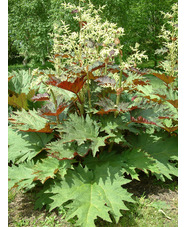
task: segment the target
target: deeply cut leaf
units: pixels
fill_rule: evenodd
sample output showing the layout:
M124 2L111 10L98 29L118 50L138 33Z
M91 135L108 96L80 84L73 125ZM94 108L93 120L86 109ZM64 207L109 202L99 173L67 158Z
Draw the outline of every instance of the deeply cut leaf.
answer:
M171 180L171 175L173 175L177 176L177 170L176 165L168 161L173 160L177 160L178 150L178 144L177 137L175 136L169 136L164 131L164 134L151 135L147 134L143 134L133 137L134 136L130 136L129 141L134 147L143 149L143 150L151 156L156 162L156 164L159 170L158 172L154 172L158 179L165 181L164 175L165 176Z
M14 124L14 128L18 129L22 131L43 132L47 133L51 133L52 131L51 127L50 129L49 121L46 119L38 115L38 114L36 110L29 110L28 112L23 109L24 110L15 112L14 113L9 120Z
M105 146L105 140L110 136L99 137L99 132L100 128L96 122L95 122L87 115L86 119L82 118L84 117L79 117L76 115L70 115L70 119L64 123L64 124L63 128L58 131L65 133L62 139L64 143L65 142L77 141L78 146L79 146L84 143L86 142L84 141L90 140L91 142L90 148L92 149L94 157L97 151L99 151L99 146Z
M50 178L54 178L56 174L56 173L60 171L62 178L66 173L67 169L70 168L71 164L69 160L64 161L60 161L54 158L48 157L50 158L45 159L40 163L36 164L33 169L33 173L35 176L34 180L39 180L43 183Z
M9 125L8 132L8 161L12 160L11 161L18 164L25 161L25 160L29 161L39 153L49 141L53 138L53 134L49 134L49 135L42 133L31 132L27 133L23 132L19 132L19 133L14 130Z
M127 210L128 208L124 205L123 201L134 202L131 198L131 195L124 189L120 186L130 182L130 180L124 179L122 175L113 168L108 166L108 162L107 164L100 166L96 166L95 171L90 171L86 168L82 168L81 166L76 167L74 171L69 170L66 176L65 175L65 180L55 184L55 185L46 191L45 190L46 197L45 201L49 203L50 210L61 206L68 201L73 201L65 207L69 208L66 219L69 220L75 216L79 217L76 225L84 227L91 227L95 226L94 221L98 216L107 221L111 221L108 212L112 214L117 223L121 216L120 209Z

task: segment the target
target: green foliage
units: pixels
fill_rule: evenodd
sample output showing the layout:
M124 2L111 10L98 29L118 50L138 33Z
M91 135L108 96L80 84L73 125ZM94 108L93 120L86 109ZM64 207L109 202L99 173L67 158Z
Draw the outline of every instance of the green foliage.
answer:
M178 145L177 136L170 136L166 134L168 133L164 133L162 134L152 135L146 134L142 134L134 137L130 137L129 139L134 146L135 147L139 147L141 148L145 151L152 157L156 160L156 165L160 172L161 173L155 172L155 174L159 180L160 179L163 181L165 181L164 175L165 176L169 179L172 179L170 174L177 176L177 167L175 166L176 162L170 162L173 161L177 161L178 154L177 153Z
M20 70L19 72L13 71L8 75L13 76L9 82L8 85L8 89L15 93L19 94L23 93L28 94L30 90L30 85L32 80L32 76L28 71L24 70Z
M9 29L8 35L9 37L9 61L12 62L20 61L24 59L24 63L28 63L29 60L36 62L41 62L44 64L52 48L52 40L49 33L54 33L53 25L63 20L68 24L72 30L78 31L77 22L73 20L74 13L68 14L63 10L61 10L61 3L65 2L64 0L60 1L53 0L49 1L41 0L29 2L22 0L18 2L14 0L8 1ZM92 0L93 5L98 9L100 5L105 5L101 17L108 20L109 22L116 23L121 27L125 27L125 36L121 38L121 43L125 44L124 55L126 58L131 52L130 46L134 46L135 43L141 43L141 48L146 50L150 58L157 64L158 57L154 54L154 50L162 46L163 41L157 38L164 22L163 17L160 11L169 12L173 3L177 3L177 0L166 0L163 5L159 0L135 0L131 1L127 0L118 1L114 0L107 0L106 2L103 0ZM77 3L77 0L71 0L67 3ZM23 59L19 57L21 55Z
M45 191L45 195L47 192L51 200L47 199L47 203L50 202L49 204L50 210L60 206L66 202L70 200L72 202L66 206L69 210L67 214L67 220L77 215L78 219L77 225L84 226L94 226L94 220L98 216L104 219L104 220L111 221L108 212L110 211L113 215L117 222L118 222L120 215L121 217L120 209L127 209L127 208L122 201L126 201L133 202L129 193L125 190L123 190L121 186L131 181L123 178L121 174L113 168L108 166L109 163L99 166L95 166L94 170L91 171L87 168L83 168L79 166L73 170L68 172L64 180ZM40 200L36 203L39 204ZM113 194L113 190L116 192ZM51 197L51 193L54 194Z
M8 4L9 35L9 39L13 40L16 47L19 51L20 56L21 55L25 57L23 62L26 66L30 57L35 58L39 61L44 61L48 53L51 48L49 32L53 30L51 29L52 25L52 21L50 19L49 15L51 5L50 1L35 1L28 2L21 0L18 2L14 0L10 0Z
M14 112L14 114L10 117L14 120L11 120L15 123L13 127L23 131L30 131L28 130L38 131L45 128L45 127L48 122L48 120L38 115L37 111L35 110L29 110L27 113L27 111L23 109L22 111L18 111Z
M29 138L28 137L28 135L23 136L15 131L9 126L8 135L8 146L9 150L8 157L9 155L8 161L13 161L11 162L17 163L25 161L27 159L29 160L36 156L39 151L38 151L35 146L34 149L32 145L25 137ZM37 140L33 141L36 142L36 141ZM15 142L16 140L16 144Z
M40 209L45 205L50 211L58 207L67 209L66 219L68 220L76 216L78 226L95 226L94 220L98 217L110 222L113 217L117 223L121 215L120 210L127 210L124 201L133 202L131 195L124 187L129 182L128 178L139 180L139 171L143 171L147 174L151 173L163 181L167 178L171 179L173 175L177 176L177 137L178 119L177 115L178 105L177 87L175 76L150 70L146 74L139 71L135 65L148 57L138 50L139 44L132 48L133 52L125 62L122 57L122 47L119 36L123 36L123 28L117 28L116 24L104 22L98 14L102 9L95 10L90 2L87 8L81 1L79 6L71 4L63 4L64 9L75 14L74 19L79 22L80 28L73 32L70 31L69 26L62 22L61 28L55 24L53 60L55 70L41 71L37 69L32 72L33 79L23 78L19 75L10 78L12 91L17 95L16 105L13 106L9 119L10 124L9 129L9 186L21 188L28 190L38 185L42 187L35 206ZM34 89L33 96L30 100L32 109L29 105L20 105L18 101L19 97L30 93L30 87ZM153 77L157 79L160 86L154 86ZM26 88L22 85L26 83Z

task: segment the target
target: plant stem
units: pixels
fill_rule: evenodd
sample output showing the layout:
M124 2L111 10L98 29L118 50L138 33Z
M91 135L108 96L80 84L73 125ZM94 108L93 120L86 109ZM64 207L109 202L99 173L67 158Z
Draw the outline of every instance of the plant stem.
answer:
M80 105L79 106L80 113L83 117L84 111L84 105L82 101L81 100L80 96L77 94L76 95L77 97Z
M55 108L57 113L57 102L56 98L52 89L50 89L54 102ZM60 124L59 115L56 115L56 118L57 124Z
M119 92L117 94L116 102L116 106L118 106L120 101L120 92L122 80L122 69L120 69L119 82L119 89L118 87ZM122 61L122 56L120 53L119 57L120 65ZM118 112L115 112L115 118L117 116Z
M56 111L57 113L57 101L54 93L52 89L50 87L50 92L51 92L54 103ZM57 124L60 124L59 116L57 114L56 118ZM46 83L42 81L42 82L45 86L49 87Z
M91 91L89 83L90 79L89 81L89 75L87 70L87 77L88 89L88 93L89 105L89 109L93 108L92 107L91 102Z

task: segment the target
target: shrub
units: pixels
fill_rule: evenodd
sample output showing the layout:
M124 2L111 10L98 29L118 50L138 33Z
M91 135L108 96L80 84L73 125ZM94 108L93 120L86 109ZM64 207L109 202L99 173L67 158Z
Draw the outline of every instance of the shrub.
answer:
M80 1L79 6L68 4L63 4L64 8L74 14L80 28L78 32L71 32L66 24L62 22L62 27L55 26L53 60L55 70L46 71L34 70L31 77L28 81L30 90L19 93L15 88L13 91L16 98L26 95L32 91L33 97L29 99L31 107L23 105L14 105L9 120L9 188L16 187L28 190L42 184L35 207L40 209L44 206L51 211L56 208L63 207L67 210L66 216L67 220L77 216L76 226L95 226L94 221L98 216L107 221L111 222L111 215L117 223L121 215L120 210L127 210L125 201L134 202L131 195L124 186L133 179L139 180L139 169L147 174L151 173L161 180L171 179L172 175L177 175L177 89L174 75L161 74L153 71L142 73L136 68L136 64L146 57L145 52L138 52L139 43L130 48L135 52L124 62L122 58L122 46L119 38L124 34L124 30L107 21L103 22L98 14L101 9L95 10L92 4L85 5ZM10 83L15 78L10 76Z

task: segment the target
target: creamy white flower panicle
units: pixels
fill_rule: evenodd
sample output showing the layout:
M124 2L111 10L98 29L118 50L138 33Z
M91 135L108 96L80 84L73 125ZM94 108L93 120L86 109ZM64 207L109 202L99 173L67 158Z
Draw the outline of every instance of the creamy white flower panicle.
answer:
M134 47L130 47L134 53L124 62L121 58L123 45L122 46L119 39L124 35L124 29L120 27L118 28L116 23L111 23L107 20L103 21L100 14L105 6L100 7L96 10L91 2L83 6L82 0L77 7L75 4L67 3L61 3L63 8L74 14L73 19L77 21L80 27L79 32L71 32L68 24L67 26L63 20L60 26L56 24L54 26L54 32L53 36L54 44L53 53L54 57L53 61L55 66L55 76L60 78L60 80L74 80L78 76L75 74L81 72L82 70L88 73L88 70L92 68L98 61L104 63L105 63L105 74L116 81L115 85L114 83L100 86L112 87L110 88L117 90L120 83L120 72L116 73L107 73L107 63L112 61L115 57L119 56L120 60L119 69L124 70L128 68L136 66L137 63L141 62L143 58L148 59L144 51L140 53L138 42ZM93 74L100 76L100 72L94 71ZM126 83L130 83L129 81Z
M178 58L178 5L177 3L172 6L172 13L168 13L160 12L165 16L163 17L167 20L166 23L162 26L161 30L161 34L158 37L164 40L163 44L163 48L159 49L155 51L155 54L166 54L165 59L165 60L160 63L160 67L162 67L167 74L173 76L177 76L178 74L177 60Z
M113 57L119 55L119 47L114 43L114 39L124 35L124 28L117 28L117 25L113 23L109 23L108 21L103 22L99 14L105 6L95 9L93 4L89 2L88 7L81 6L77 6L73 4L67 3L62 3L62 5L65 9L75 13L74 19L78 21L81 25L81 28L79 32L70 32L69 27L65 22L61 21L62 23L61 27L54 25L55 32L54 37L54 47L53 51L54 55L65 55L64 59L56 58L54 60L55 67L57 72L57 76L60 76L61 72L60 68L63 68L62 64L72 67L77 70L87 70L95 61L99 60L104 62L106 57Z
M145 51L140 52L140 50L138 49L140 45L137 43L136 42L135 47L130 47L133 52L134 50L134 53L127 58L125 62L124 61L120 64L120 68L123 70L127 69L128 68L136 66L135 67L137 66L135 65L142 62L142 59L148 59L148 57L149 56L145 55Z

